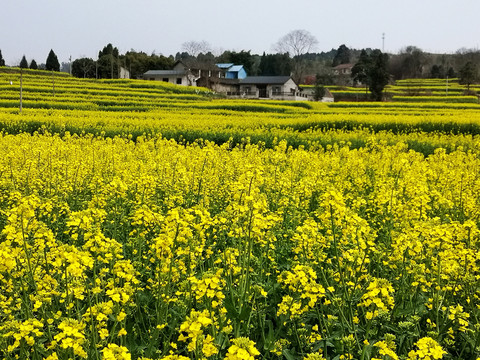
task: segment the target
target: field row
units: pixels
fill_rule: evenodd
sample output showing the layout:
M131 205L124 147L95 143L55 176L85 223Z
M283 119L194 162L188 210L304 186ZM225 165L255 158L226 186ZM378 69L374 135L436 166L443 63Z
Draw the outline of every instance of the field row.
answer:
M460 145L467 149L475 149L478 143L473 137L480 133L480 114L477 106L468 110L463 107L442 110L433 106L424 109L413 106L409 109L407 104L403 104L403 112L397 111L395 107L379 106L374 109L362 106L351 106L341 103L330 106L317 104L313 109L298 108L287 104L268 104L227 101L218 101L212 102L204 102L166 107L161 109L138 112L127 111L128 106L117 108L118 111L98 111L98 106L90 106L85 102L86 110L63 110L25 109L20 115L16 109L3 109L0 113L0 125L4 132L15 134L23 132L31 133L38 132L81 134L86 133L111 137L128 135L134 140L140 136L161 136L181 142L194 142L200 139L222 144L228 142L235 144L249 142L271 148L280 140L286 140L289 146L309 148L325 147L340 142L348 144L353 148L364 147L370 136L375 135L377 139L390 144L405 142L409 147L426 155L441 147L450 151ZM78 104L66 102L62 106L66 106L79 107Z

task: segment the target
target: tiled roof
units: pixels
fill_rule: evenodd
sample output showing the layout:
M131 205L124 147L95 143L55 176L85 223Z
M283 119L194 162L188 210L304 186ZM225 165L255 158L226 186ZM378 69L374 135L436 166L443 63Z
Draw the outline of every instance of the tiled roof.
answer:
M171 75L185 75L185 71L167 70L150 70L143 74L146 76L155 76L155 75L159 76L164 75L164 76Z
M284 84L289 80L292 78L289 76L249 76L242 80L241 79L241 84L259 84L263 85L278 84Z
M352 64L342 64L338 65L333 68L334 70L349 69L353 68L354 65Z

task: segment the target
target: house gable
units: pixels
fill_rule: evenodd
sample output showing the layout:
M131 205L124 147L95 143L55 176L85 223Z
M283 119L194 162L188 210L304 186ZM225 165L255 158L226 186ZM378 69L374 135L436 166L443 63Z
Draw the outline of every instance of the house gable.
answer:
M243 66L244 65L234 65L227 69L227 71L225 77L229 79L243 79L247 77L247 74Z
M250 76L240 81L240 93L259 98L289 98L299 96L299 89L297 85L290 76Z
M182 61L177 61L174 65L173 70L150 70L143 74L143 78L146 80L162 81L185 86L193 85L192 82L190 71L186 65Z

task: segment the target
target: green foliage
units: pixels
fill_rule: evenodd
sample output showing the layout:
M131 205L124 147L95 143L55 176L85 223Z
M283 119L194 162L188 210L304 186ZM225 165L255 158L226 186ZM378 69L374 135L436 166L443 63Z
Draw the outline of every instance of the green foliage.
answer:
M264 76L290 75L292 70L292 66L290 57L288 53L280 54L266 54L264 53L261 58L259 68L259 75Z
M36 61L33 58L30 64L30 67L29 68L33 70L37 70L38 68Z
M236 65L243 65L245 70L247 74L252 75L252 72L254 64L254 56L248 51L243 50L239 52L231 51L226 51L219 57L218 62L225 63L232 63Z
M99 52L98 58L101 58L102 56L109 55L113 55L113 56L118 58L119 54L118 48L113 46L111 43L109 43L100 51Z
M138 52L131 50L133 51L129 51L124 55L120 57L120 63L124 64L130 72L131 78L137 78L141 76L146 72L150 70L158 70L171 69L174 64L174 57L166 57L162 55L157 55L155 54L149 55L143 52Z
M383 54L379 49L372 51L369 56L366 51L362 51L359 59L352 69L352 77L355 83L363 83L370 90L372 99L378 101L382 100L382 96L383 90L389 81L389 74L387 70L389 58L387 54Z
M362 50L362 51L358 60L356 64L353 66L352 71L352 76L354 83L356 83L368 85L368 77L367 72L370 65L370 60L369 56L366 51L367 50Z
M477 79L477 70L476 66L473 62L469 61L460 69L460 83L463 84L467 85L467 90L470 90L470 85L476 81Z
M369 88L372 95L372 99L378 101L382 101L382 94L383 90L389 81L389 73L387 72L388 60L388 55L382 53L379 49L374 50L370 56L371 60L371 64L367 71L367 75L369 79Z
M417 77L422 75L422 69L426 62L426 57L424 52L420 49L414 46L407 46L401 54L402 58L402 72L404 77L413 78Z
M317 101L321 101L325 95L326 91L321 81L321 79L320 75L316 74L316 79L314 87L314 100Z
M22 68L28 68L28 63L25 56L24 54L20 62L19 67Z
M334 67L341 64L349 64L351 60L351 54L350 50L346 45L342 44L338 49L333 60L332 65Z
M46 70L49 71L55 71L59 72L60 70L60 64L56 55L52 49L49 53L46 62Z
M112 78L110 79L118 78L118 67L119 53L118 48L114 47L109 42L99 53L97 62L98 70L98 78L103 79Z
M432 66L430 73L430 77L433 78L444 78L444 70L442 65L438 65L436 64Z
M96 65L93 59L89 58L83 58L79 59L76 59L72 64L72 75L81 78L95 78L96 76Z
M3 58L1 50L0 51L0 66L5 66L5 60Z

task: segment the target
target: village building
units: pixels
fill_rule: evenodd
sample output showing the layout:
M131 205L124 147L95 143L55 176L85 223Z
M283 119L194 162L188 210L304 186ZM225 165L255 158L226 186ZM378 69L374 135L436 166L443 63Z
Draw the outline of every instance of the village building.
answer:
M315 93L314 95L315 90L313 86L309 86L307 87L303 87L302 90L303 95L306 96L309 101L315 101ZM334 97L332 93L326 88L324 88L325 92L324 97L319 101L324 102L334 102Z
M245 98L264 98L282 100L306 100L306 97L301 92L298 86L290 76L249 76L239 82L239 96Z
M333 72L333 74L337 76L342 75L352 76L351 75L353 66L355 65L353 64L340 64L332 68Z
M299 88L291 76L248 76L243 66L229 63L216 64L213 67L201 69L200 68L192 69L188 68L183 62L177 61L172 70L151 70L146 72L143 76L145 80L162 81L185 86L194 86L205 87L231 98L260 99L291 100L313 100L313 97L306 92ZM323 101L333 101L333 97L329 91Z
M160 81L186 86L197 86L196 82L196 78L191 70L181 61L177 61L174 65L173 70L150 70L143 74L143 78L146 80Z
M236 65L232 63L228 63L224 64L220 63L215 65L220 69L224 70L224 77L228 79L243 79L247 77L247 74L243 66L244 65Z
M354 64L341 64L332 68L334 78L335 82L337 85L346 86L352 86L353 84L353 80L351 75Z

